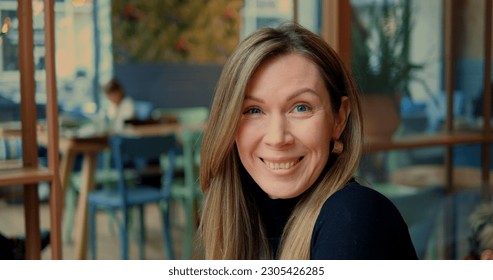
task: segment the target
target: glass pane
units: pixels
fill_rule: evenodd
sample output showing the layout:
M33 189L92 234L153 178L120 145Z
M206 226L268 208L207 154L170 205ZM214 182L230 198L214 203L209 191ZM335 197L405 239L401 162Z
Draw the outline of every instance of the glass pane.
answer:
M92 1L60 1L55 2L55 34L56 66L58 99L62 115L66 112L80 114L90 114L95 112L95 106L98 96L94 89L99 87L94 81L96 77L95 66L95 43L93 18L93 6ZM17 0L2 0L0 4L0 18L3 24L2 28L7 30L0 40L0 96L2 103L13 102L18 107L11 110L1 110L1 120L6 121L10 120L19 121L19 114L18 105L20 100L18 62L18 33ZM33 4L33 30L36 91L37 114L39 119L45 119L46 89L44 67L44 4L42 0L35 0ZM99 55L102 66L98 76L106 78L112 75L107 73L113 70L107 65L112 65L111 49L107 47ZM111 33L109 28L101 28L99 32L103 42L99 45L106 46L111 43ZM109 7L109 1L98 1L100 7ZM106 18L108 22L105 26L109 25L109 17L110 9L106 9Z
M365 137L368 142L375 141L389 141L393 139L410 135L442 132L446 114L446 106L443 82L443 50L442 1L415 0L411 1L395 0L382 1L352 0L352 68L353 74L362 92L365 129ZM380 169L382 174L375 174L371 176L385 182L389 167L384 164ZM458 101L455 110L461 112ZM375 119L376 115L381 115L383 119ZM456 99L460 99L459 94Z
M445 90L445 65L444 26L444 2L437 0L380 0L352 0L353 15L352 32L353 59L352 69L363 95L363 109L372 114L365 114L365 125L369 126L369 117L376 112L396 110L398 118L397 124L389 135L383 136L379 133L396 123L384 119L371 131L365 130L366 142L379 141L389 142L415 135L433 134L445 131L447 100ZM480 144L453 145L453 163L454 169L452 186L446 186L445 156L446 145L423 148L384 151L364 154L358 173L373 187L392 198L416 197L415 203L408 208L396 203L406 220L409 212L422 215L418 222L407 220L417 251L426 246L422 257L430 259L462 259L469 254L471 233L469 217L480 202L482 152ZM483 67L484 1L471 1L461 5L454 22L454 42L457 54L454 76L453 104L454 128L458 131L478 131L478 123L482 123L482 93ZM441 192L440 208L433 210L439 214L432 216L425 216L431 198L430 193L417 199L417 194L422 194L437 187ZM389 96L393 103L375 110L371 97L377 94ZM415 231L417 227L424 227L428 223L428 233ZM445 193L446 188L453 192Z
M14 71L19 70L17 56L18 58L18 50L17 46L18 42L18 34L12 30L18 26L17 14L15 10L2 10L0 16L2 20L2 31L3 35L2 40L2 46L1 63L3 71Z
M20 167L22 164L22 148L20 134L20 121L19 123L20 112L19 99L20 101L19 86L18 42L19 38L18 31L17 2L13 1L2 1L0 4L0 83L0 169L8 169Z
M56 57L57 79L58 97L61 110L61 122L63 126L66 119L86 119L94 116L100 103L100 87L113 75L112 70L113 57L111 47L111 30L109 26L111 22L111 4L110 0L90 1L67 1L55 5L56 16L55 20L56 40Z
M254 31L262 27L275 27L285 22L292 21L293 19L294 6L293 4L294 0L245 0L242 10L243 20L242 24L241 37L243 39ZM318 34L320 33L321 21L321 9L322 1L318 0L306 0L302 1L297 1L297 21L306 28Z
M241 38L243 39L256 30L262 27L274 27L284 22L292 20L293 16L293 6L292 0L246 0L243 7L242 12L244 22L242 26Z

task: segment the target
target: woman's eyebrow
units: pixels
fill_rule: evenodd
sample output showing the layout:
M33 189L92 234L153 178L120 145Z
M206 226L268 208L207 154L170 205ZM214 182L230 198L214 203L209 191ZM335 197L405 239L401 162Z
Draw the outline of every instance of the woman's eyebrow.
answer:
M312 94L319 98L320 97L317 91L314 90L310 88L303 88L301 89L296 91L290 95L288 96L287 101L294 99L299 96L307 93ZM263 99L249 95L245 95L245 100L250 100L255 101L261 103L265 103L265 101Z
M287 98L288 102L289 101L299 96L307 93L312 94L319 98L320 98L319 93L316 91L310 88L303 88L301 89L296 91Z
M250 100L255 101L260 103L264 103L266 102L262 99L248 95L246 95L245 98L245 100Z

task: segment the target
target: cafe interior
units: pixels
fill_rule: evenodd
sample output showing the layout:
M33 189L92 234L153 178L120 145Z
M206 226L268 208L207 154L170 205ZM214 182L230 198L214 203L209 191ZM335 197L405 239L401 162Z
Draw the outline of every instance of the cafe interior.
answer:
M364 147L356 178L385 195L396 205L406 222L419 260L462 260L468 257L474 232L470 216L482 205L492 206L493 151L491 78L492 2L488 0L234 0L188 1L176 0L0 0L0 234L7 238L22 238L24 250L16 255L16 259L203 259L198 229L202 196L199 177L201 136L207 122L215 87L225 61L241 40L259 28L294 21L318 34L336 50L352 73L361 91L364 125ZM110 105L103 90L112 78L118 80L122 89L135 103L135 114L118 128L104 116ZM133 192L117 212L109 211L115 200L106 194L124 195L126 191ZM130 135L136 141L128 141L115 135Z

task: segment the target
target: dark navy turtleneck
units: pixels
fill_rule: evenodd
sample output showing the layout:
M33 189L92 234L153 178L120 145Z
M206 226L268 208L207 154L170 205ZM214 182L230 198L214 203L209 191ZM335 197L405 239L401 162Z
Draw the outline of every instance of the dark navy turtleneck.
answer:
M329 197L324 204L314 226L312 234L310 253L310 259L418 259L409 234L407 226L399 212L389 199L372 189L361 185L353 181ZM282 233L285 226L293 210L302 196L290 199L272 199L257 186L254 189L254 198L275 257L276 258Z

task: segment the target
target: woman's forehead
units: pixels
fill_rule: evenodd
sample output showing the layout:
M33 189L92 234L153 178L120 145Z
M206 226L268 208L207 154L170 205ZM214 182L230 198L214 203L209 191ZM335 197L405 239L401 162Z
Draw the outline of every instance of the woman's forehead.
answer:
M285 91L290 95L299 93L299 91L313 91L316 93L321 93L328 94L325 83L323 79L318 66L311 60L300 54L293 53L275 57L268 60L261 64L253 74L248 82L244 93L246 97L250 98L262 95L269 92L271 93L278 90Z

